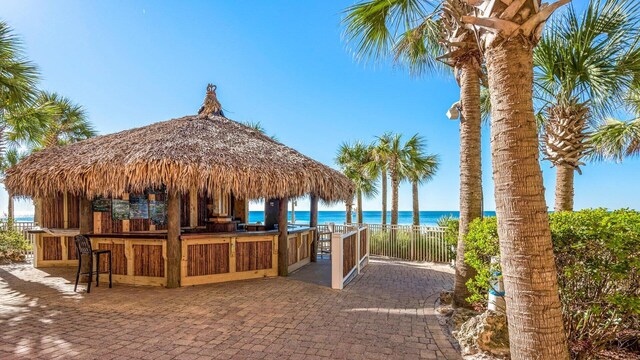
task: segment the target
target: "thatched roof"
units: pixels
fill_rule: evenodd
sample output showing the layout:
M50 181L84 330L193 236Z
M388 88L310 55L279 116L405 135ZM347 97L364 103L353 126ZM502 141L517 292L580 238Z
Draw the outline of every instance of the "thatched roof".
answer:
M314 193L324 200L329 202L347 199L353 191L353 183L339 172L310 158L278 142L254 129L224 117L220 106L204 109L209 105L206 100L200 115L182 117L112 134L97 137L64 146L45 149L34 153L6 172L5 185L14 195L35 197L46 196L59 191L81 194L106 196L119 195L125 192L141 192L148 188L164 185L170 190L187 191L193 188L232 191L237 197L251 199L287 196L291 197Z

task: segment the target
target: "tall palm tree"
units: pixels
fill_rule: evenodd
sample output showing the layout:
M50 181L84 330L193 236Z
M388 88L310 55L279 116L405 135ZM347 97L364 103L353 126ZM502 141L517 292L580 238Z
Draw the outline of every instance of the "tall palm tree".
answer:
M486 64L491 105L491 146L502 273L505 286L511 357L515 359L569 359L567 340L563 326L549 222L539 158L538 135L533 103L533 51L541 36L544 24L554 11L571 0L561 0L542 6L540 0L489 1L464 0L477 8L474 13L464 16L460 19L463 23L480 28L480 39Z
M389 132L377 137L376 141L371 146L371 155L372 161L366 165L373 177L380 177L382 204L381 222L383 226L387 224L387 214L388 206L387 208L388 192L388 160L389 146L391 135Z
M439 167L439 156L436 154L426 154L424 151L424 143L418 143L414 148L410 156L410 165L404 178L412 184L412 211L413 225L420 225L419 192L419 185L432 179Z
M363 198L371 198L377 194L377 190L375 182L376 179L367 168L367 164L371 161L371 148L359 141L352 144L344 143L339 147L338 153L336 158L336 162L346 176L354 182L355 186L355 193L357 200L357 224L363 223ZM351 204L347 203L347 223L350 223L351 217L350 211Z
M466 27L458 20L461 16L471 11L471 7L463 0L368 0L347 8L345 20L347 38L355 46L357 57L379 59L391 54L396 61L407 66L412 74L419 75L439 68L440 60L452 68L456 79L460 87L460 100L455 111L460 113L460 223L456 265L456 273L454 291L454 301L456 305L471 306L465 301L469 294L466 283L474 274L471 267L467 266L464 261L465 237L468 231L468 224L474 219L482 216L480 83L484 77L482 70L482 55L477 42L477 35L474 27ZM383 211L383 223L386 223L386 215Z
M391 211L391 218L390 225L398 225L399 210L398 205L398 195L400 183L410 171L412 165L411 160L414 155L424 142L423 138L416 133L404 143L401 134L392 134L389 145L388 163L388 167L391 183L391 196L392 200Z
M0 160L7 149L7 142L23 140L27 141L36 136L42 125L41 110L32 106L38 94L36 87L39 76L36 66L26 59L23 53L21 41L4 21L0 21Z
M534 52L535 80L537 92L545 102L546 117L541 141L544 155L556 168L555 211L572 211L574 199L574 172L580 173L584 158L589 152L589 134L625 101L634 84L634 80L640 76L640 2L633 0L591 0L582 14L578 14L573 6L551 23Z

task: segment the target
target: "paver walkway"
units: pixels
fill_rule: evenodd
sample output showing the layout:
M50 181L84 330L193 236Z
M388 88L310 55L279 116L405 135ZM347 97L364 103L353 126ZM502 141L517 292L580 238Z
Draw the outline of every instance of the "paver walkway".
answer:
M116 285L111 290L106 287L93 288L91 294L73 293L73 271L69 269L35 269L29 265L0 266L0 359L25 358L99 358L178 359L237 358L299 359L332 358L368 359L419 358L460 358L446 337L433 312L433 305L440 290L451 286L453 276L450 269L443 265L421 265L408 263L373 260L363 273L342 292L292 278L276 278L172 289Z

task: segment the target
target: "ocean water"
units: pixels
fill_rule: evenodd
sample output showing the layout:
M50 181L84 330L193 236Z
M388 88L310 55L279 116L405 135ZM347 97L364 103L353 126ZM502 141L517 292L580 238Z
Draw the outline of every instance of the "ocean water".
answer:
M420 211L420 224L435 225L439 219L445 216L450 216L455 218L459 218L459 211ZM322 224L327 222L344 223L346 219L345 211L319 211L318 216L318 223ZM363 223L381 223L382 211L363 211ZM412 224L412 215L411 211L399 211L398 224ZM309 223L309 211L295 211L295 223ZM249 218L250 222L264 221L264 215L262 211L250 211ZM485 216L495 216L495 211L485 211ZM387 223L390 223L390 211L387 214ZM353 212L353 221L356 221L356 213ZM289 212L289 218L291 221L291 212Z
M455 218L459 218L459 211L420 211L420 218L421 224L435 225L439 219L445 216L450 216ZM346 219L345 211L319 211L318 220L320 224L328 222L340 223L344 223ZM363 211L363 221L366 223L381 223L382 211ZM412 224L412 211L399 211L399 224ZM296 223L309 223L309 211L295 211L295 217ZM250 211L249 218L250 222L264 222L264 215L263 211ZM16 221L33 221L33 216L25 216L23 217L16 217ZM484 216L495 216L495 211L486 211ZM390 211L387 215L387 223L390 223ZM353 221L357 220L355 212L353 214ZM291 212L289 212L289 218L291 221Z

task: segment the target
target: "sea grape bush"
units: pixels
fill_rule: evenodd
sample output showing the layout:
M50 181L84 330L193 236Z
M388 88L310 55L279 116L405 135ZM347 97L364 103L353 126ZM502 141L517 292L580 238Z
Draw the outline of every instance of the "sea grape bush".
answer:
M604 209L590 209L574 212L562 212L550 214L550 223L565 326L574 357L590 356L616 341L619 345L637 346L640 324L640 212L626 209L611 211ZM466 239L465 261L477 271L478 275L467 284L471 294L470 301L486 305L490 277L494 270L499 270L499 264L490 264L490 257L499 255L499 249L496 218L492 217L473 221Z

